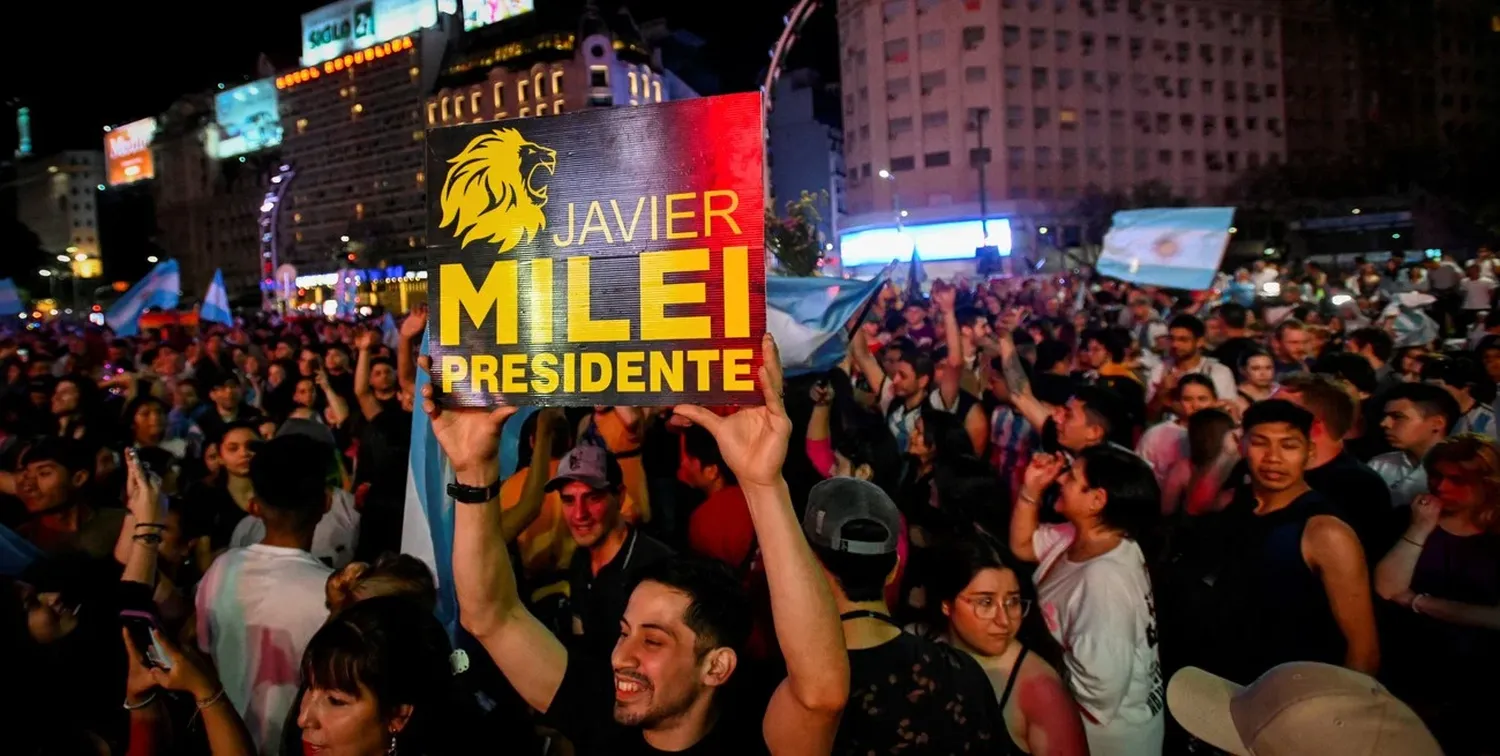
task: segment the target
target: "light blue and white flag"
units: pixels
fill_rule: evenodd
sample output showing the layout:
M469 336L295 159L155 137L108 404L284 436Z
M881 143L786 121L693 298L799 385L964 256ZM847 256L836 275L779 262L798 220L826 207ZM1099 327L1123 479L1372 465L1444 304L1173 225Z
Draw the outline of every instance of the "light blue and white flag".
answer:
M453 500L447 496L446 485L452 478L452 467L432 431L430 420L418 405L412 416L408 478L403 520L401 551L426 563L436 577L438 598L437 616L443 623L452 639L458 630L458 607L452 579ZM418 369L415 393L420 398L422 388L431 381L427 371ZM419 351L426 354L428 343L425 335Z
M24 306L17 288L12 278L0 278L0 316L14 316L24 312Z
M235 323L229 307L229 303L221 269L216 270L199 311L199 321L213 322L231 326Z
M382 343L393 350L399 348L400 340L400 331L394 316L387 310L381 323Z
M1195 207L1191 208L1159 208L1121 211L1114 214L1112 227L1103 240L1103 251L1096 265L1099 274L1135 283L1191 290L1204 290L1210 287L1227 248L1234 211L1233 207Z
M133 336L139 332L138 318L150 308L171 309L177 307L180 299L180 275L178 263L170 259L158 264L143 278L127 291L107 312L105 318L108 325L119 336Z
M826 371L836 366L845 356L850 336L859 323L853 321L864 313L887 279L883 273L867 281L812 277L807 278L767 276L766 283L767 325L776 340L786 375L790 376Z

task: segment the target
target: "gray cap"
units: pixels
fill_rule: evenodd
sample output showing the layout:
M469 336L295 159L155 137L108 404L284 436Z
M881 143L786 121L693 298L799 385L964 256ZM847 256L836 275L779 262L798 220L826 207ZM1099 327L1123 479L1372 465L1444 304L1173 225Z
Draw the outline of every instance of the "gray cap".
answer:
M899 510L887 494L873 483L855 478L835 477L820 482L811 489L803 525L804 533L811 545L835 551L860 555L882 555L896 553L902 524ZM845 526L855 521L869 521L881 526L887 531L883 540L877 541L847 539L843 533Z
M596 489L612 489L621 485L623 477L620 467L613 454L603 447L589 444L581 444L568 452L560 462L555 476L546 484L545 491L550 493L558 490L570 482L582 482Z
M315 420L302 418L288 418L277 429L275 437L280 438L286 436L299 435L308 437L334 448L338 448L333 432L324 424Z

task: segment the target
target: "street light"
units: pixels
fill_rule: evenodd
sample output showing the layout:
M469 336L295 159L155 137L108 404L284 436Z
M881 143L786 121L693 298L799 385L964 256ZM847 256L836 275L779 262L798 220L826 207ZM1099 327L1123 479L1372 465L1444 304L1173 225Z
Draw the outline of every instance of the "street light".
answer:
M48 269L39 269L39 275L43 277L49 277L53 275L52 271Z
M886 180L891 180L893 177L892 173L886 169L881 169L878 173L879 178Z
M59 254L61 255L57 255L57 260L64 263L69 262L70 258L66 255Z
M158 262L158 256L152 255L146 258L146 262L154 264Z
M341 235L339 240L343 243L347 243L350 241L350 237L347 235Z
M84 262L88 257L84 254L80 253L75 255L73 259L78 262Z

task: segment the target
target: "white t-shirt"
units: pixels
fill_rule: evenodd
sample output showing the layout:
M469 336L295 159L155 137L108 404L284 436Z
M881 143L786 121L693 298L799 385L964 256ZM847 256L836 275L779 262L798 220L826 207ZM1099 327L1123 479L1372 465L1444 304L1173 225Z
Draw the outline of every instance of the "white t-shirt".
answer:
M1074 563L1064 555L1076 536L1073 526L1067 524L1039 526L1032 541L1040 562L1035 573L1039 602L1047 628L1063 649L1069 687L1084 713L1085 733L1093 756L1150 756L1162 753L1165 730L1165 688L1158 654L1153 595L1142 552L1135 542L1127 539L1110 552L1081 563Z
M332 570L303 550L257 544L226 551L215 560L199 584L196 601L199 646L214 662L227 697L244 720L260 754L274 756L280 752L283 725L299 690L300 666L306 645L327 619L325 584Z
M1460 284L1464 297L1463 310L1486 310L1490 308L1492 294L1496 282L1487 278L1481 277L1477 279L1465 278Z
M1204 375L1212 381L1217 399L1224 400L1232 399L1237 395L1238 387L1231 369L1214 358L1202 355L1197 365L1188 373ZM1151 369L1146 383L1148 394L1147 400L1151 401L1155 395L1157 386L1161 383L1170 367L1164 363L1159 363Z
M349 564L353 559L358 542L361 516L356 508L353 494L342 489L334 489L330 508L319 522L314 533L311 555L338 570ZM260 542L265 536L265 525L259 517L247 516L238 522L231 536L229 547L234 548L247 547Z
M1142 435L1137 446L1136 453L1151 465L1159 484L1163 484L1172 467L1178 460L1187 459L1189 455L1188 431L1183 426L1174 421L1166 421L1150 427Z

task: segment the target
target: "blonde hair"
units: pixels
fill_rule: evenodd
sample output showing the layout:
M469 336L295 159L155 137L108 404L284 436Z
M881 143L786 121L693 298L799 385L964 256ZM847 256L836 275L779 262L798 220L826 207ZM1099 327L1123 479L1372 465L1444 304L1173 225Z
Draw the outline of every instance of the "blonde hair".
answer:
M382 596L401 596L414 601L430 612L435 610L437 601L435 577L425 563L409 555L386 552L373 563L352 562L330 576L325 586L325 595L330 614L337 614L362 600Z
M1488 532L1500 534L1500 445L1489 437L1481 434L1469 432L1451 436L1440 441L1429 451L1423 461L1423 465L1430 481L1439 476L1435 468L1441 464L1451 465L1461 470L1465 478L1478 484L1482 491L1482 498L1474 514L1475 522Z

